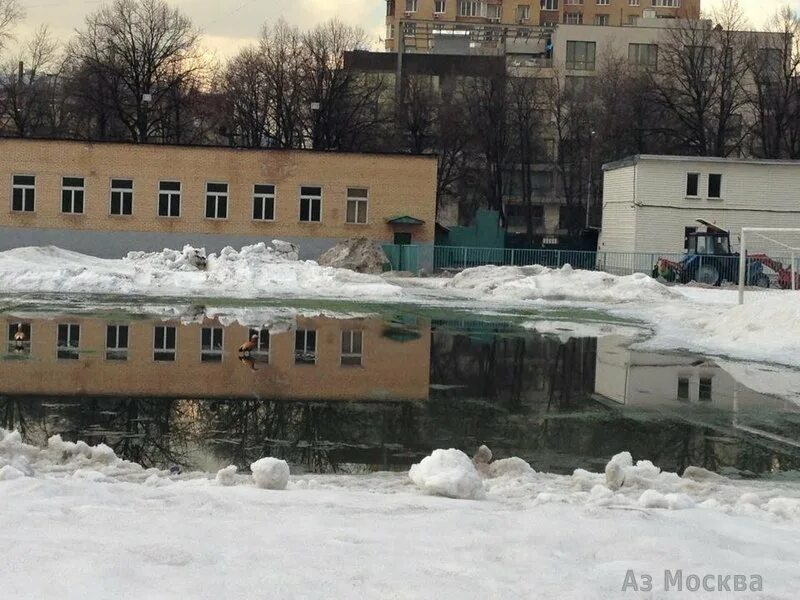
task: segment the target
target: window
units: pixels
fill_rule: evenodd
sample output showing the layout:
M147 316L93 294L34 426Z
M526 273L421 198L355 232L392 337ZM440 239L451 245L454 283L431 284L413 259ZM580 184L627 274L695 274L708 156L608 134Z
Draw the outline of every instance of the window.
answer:
M361 366L363 353L363 331L342 331L341 356L341 364L344 366Z
M61 212L69 214L83 214L84 210L84 178L76 177L62 177L62 191Z
M156 326L154 329L154 361L175 361L176 349L176 328L173 326Z
M627 19L627 24L633 26L637 25L639 16L635 15L629 15Z
M299 329L296 331L295 350L295 364L316 364L316 330L305 330Z
M635 66L655 69L657 67L658 47L656 44L633 44L629 44L629 63Z
M699 173L687 173L686 188L686 197L697 197L699 190Z
M610 22L609 19L609 15L605 14L599 14L595 16L595 25L602 26L608 26Z
M435 0L434 3L434 13L436 14L440 14L445 13L446 9L446 0Z
M596 46L595 42L575 41L567 41L567 47L566 68L572 70L582 70L591 71L595 70L595 60Z
M628 0L628 5L631 6L639 6L640 4L640 0Z
M701 377L699 384L699 400L701 401L708 402L712 401L712 378L708 377Z
M693 227L684 227L684 250L688 250L690 246L690 238L691 234L697 232L697 227L691 226Z
M226 219L228 211L228 183L206 183L206 204L205 217L209 219Z
M517 20L523 21L524 20L529 20L530 16L530 5L518 5L517 7L516 14Z
M312 187L302 186L300 193L300 222L321 222L321 211L322 191L322 187Z
M709 46L687 46L688 60L688 68L693 72L706 73L710 73L713 65L714 55L714 49Z
M722 196L721 192L722 180L722 174L708 174L708 198L715 199L720 199Z
M525 204L509 203L506 207L507 219L510 226L517 228L524 228L527 226L529 209L530 209L532 225L535 230L544 226L544 207L541 205L533 205L529 206Z
M680 0L652 0L652 7L677 8L681 6Z
M275 221L275 186L267 184L254 184L253 201L253 220Z
M464 17L471 17L486 16L486 3L476 0L459 0L459 16Z
M108 325L106 339L106 360L116 360L123 361L127 360L128 352L128 325Z
M12 179L12 210L16 212L33 212L35 208L35 176L21 175L14 175Z
M31 328L30 324L22 323L9 323L8 330L8 352L19 354L30 354L31 340Z
M389 23L388 25L387 23L387 28L386 33L387 39L394 39L394 35L395 27L394 23Z
M689 379L686 377L679 377L678 381L677 394L677 399L683 401L689 401Z
M75 360L79 358L80 326L73 324L58 324L58 331L57 356L60 359L70 359Z
M486 16L490 19L501 19L501 15L502 7L501 5L487 5L487 14Z
M583 14L579 12L569 12L564 14L564 20L565 24L583 24Z
M403 30L404 36L409 37L414 37L416 34L416 28L417 24L412 22L403 22Z
M250 329L248 335L248 339L252 339L253 336L258 336L258 343L255 349L250 354L264 354L269 355L270 349L270 333L268 329Z
M541 0L540 6L541 10L558 10L559 6L558 0Z
M566 0L565 3L567 5L583 5L584 1L582 0Z
M596 4L598 5L607 6L610 4L609 0L596 0Z
M223 354L223 328L202 328L201 337L201 362L221 362Z
M364 188L348 188L347 204L346 211L346 222L349 224L367 224L368 195L368 190Z
M405 11L408 12L417 12L418 4L418 0L406 0L405 5Z
M111 179L110 202L110 215L127 216L132 215L133 197L133 181L126 179Z
M164 217L180 217L181 192L181 183L174 181L161 181L159 185L159 194L158 215Z
M395 2L395 0L387 0L387 9L386 16L394 16Z
M595 77L577 76L567 76L565 79L565 91L573 97L581 97L591 93Z

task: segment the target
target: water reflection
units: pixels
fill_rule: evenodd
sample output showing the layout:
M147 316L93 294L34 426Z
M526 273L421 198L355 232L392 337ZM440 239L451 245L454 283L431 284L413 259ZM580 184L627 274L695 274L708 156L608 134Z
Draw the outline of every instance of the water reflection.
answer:
M764 379L745 369L699 357L634 352L625 339L610 337L559 340L498 321L431 319L413 315L375 317L295 316L277 321L264 318L211 318L198 309L189 322L125 316L46 315L28 318L6 314L0 323L9 334L7 352L0 361L0 427L20 429L26 438L39 444L57 432L67 439L110 444L119 455L147 466L215 469L231 463L244 467L263 455L279 456L312 471L404 468L437 447L458 447L468 451L485 442L500 456L519 455L541 470L568 472L577 467L600 469L611 455L626 448L666 469L679 470L690 464L747 475L800 468L800 413L794 399L764 393ZM24 332L24 341L12 338L17 331Z

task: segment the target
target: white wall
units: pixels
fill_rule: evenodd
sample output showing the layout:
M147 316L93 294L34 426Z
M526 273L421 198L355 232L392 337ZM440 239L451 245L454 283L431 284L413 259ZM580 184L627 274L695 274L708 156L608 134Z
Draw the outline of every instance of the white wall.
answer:
M602 224L598 245L599 250L607 252L633 252L635 248L636 222L636 210L634 206L636 178L636 166L630 166L606 172L604 178L604 188Z

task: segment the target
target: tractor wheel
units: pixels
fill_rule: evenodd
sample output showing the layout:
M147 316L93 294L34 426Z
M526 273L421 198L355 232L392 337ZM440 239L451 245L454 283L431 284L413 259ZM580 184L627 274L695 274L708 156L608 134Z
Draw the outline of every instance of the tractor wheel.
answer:
M720 281L720 276L718 268L714 265L710 264L704 264L697 269L695 275L695 279L698 283L702 283L708 285L718 285Z
M768 276L764 273L760 273L756 278L754 282L757 287L766 288L770 288L770 280Z

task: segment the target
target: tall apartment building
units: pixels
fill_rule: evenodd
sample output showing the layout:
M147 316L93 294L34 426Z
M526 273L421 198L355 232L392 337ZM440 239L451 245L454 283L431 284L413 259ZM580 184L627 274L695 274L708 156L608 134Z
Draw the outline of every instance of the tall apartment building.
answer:
M423 52L436 52L436 46L448 46L458 42L464 29L486 25L488 36L499 35L504 25L516 28L533 27L553 27L559 24L614 26L636 25L640 19L671 19L682 18L697 19L700 15L700 0L387 0L386 23L386 49L393 52L403 48Z

